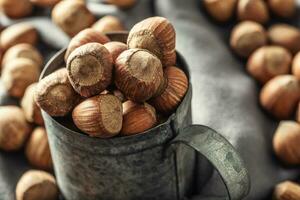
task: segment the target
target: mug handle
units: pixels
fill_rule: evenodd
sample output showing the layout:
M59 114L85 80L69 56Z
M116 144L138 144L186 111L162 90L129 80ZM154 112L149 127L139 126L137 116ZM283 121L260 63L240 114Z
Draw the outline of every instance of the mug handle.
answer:
M190 147L196 151L204 156L214 167L220 175L226 187L228 195L226 199L233 200L239 200L246 196L249 192L250 188L250 180L248 172L240 156L236 151L234 147L221 135L212 129L208 127L200 125L191 125L180 130L178 135L175 139L170 142L170 147L174 148L174 145L179 144L183 144Z

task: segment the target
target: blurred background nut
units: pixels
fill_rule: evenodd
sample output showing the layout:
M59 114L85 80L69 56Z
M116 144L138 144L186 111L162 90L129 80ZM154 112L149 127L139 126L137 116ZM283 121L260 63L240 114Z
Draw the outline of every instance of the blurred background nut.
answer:
M237 8L237 12L238 18L241 22L242 21L248 20L257 22L262 24L266 23L269 19L269 13L266 2L263 0L239 0Z
M225 22L227 21L233 16L235 9L237 1L238 0L203 0L204 5L206 9L210 16L211 16L216 20L221 22Z
M101 18L93 24L92 28L100 32L105 33L111 32L124 31L125 29L125 28L123 24L120 20L120 19L114 16L108 15Z
M30 126L26 120L23 112L19 107L15 106L0 106L0 117L1 115L0 122L0 149L7 151L15 151L20 149L24 144L29 135L31 130Z
M88 28L79 32L76 36L72 38L68 46L65 56L65 60L67 63L67 59L72 52L77 48L85 44L94 42L102 44L104 44L110 41L110 39L105 35L100 32L90 28Z
M166 18L160 17L150 17L134 25L130 31L128 37L127 44L129 48L137 48L146 49L158 57L161 61L163 66L168 66L175 65L176 62L175 41L176 34L173 26Z
M289 121L281 121L275 133L273 140L273 148L277 157L284 163L289 165L293 165L300 164L300 154L299 150L300 138L300 126L297 122Z
M300 52L298 53L294 56L294 58L292 64L292 72L294 76L296 76L300 81Z
M265 46L256 50L250 57L247 63L247 69L250 74L257 80L262 83L265 83L272 78L278 75L284 74L288 74L290 72L290 68L292 59L292 55L285 48L278 46Z
M268 36L271 43L277 45L282 46L289 50L294 54L298 52L300 49L300 31L296 27L286 24L278 24L271 26L268 31Z
M105 138L109 138L118 135L122 127L122 123L123 119L122 114L122 104L120 100L113 95L107 94L105 95L100 95L89 98L85 100L75 107L72 114L73 120L76 126L85 133L93 137Z
M27 88L23 97L21 101L21 106L23 110L25 117L28 122L37 124L38 125L43 125L44 123L41 113L41 111L34 99L34 95L37 85L37 83L34 83L27 87Z
M41 127L36 127L33 131L30 137L29 138L25 148L25 154L30 164L40 169L49 170L53 169L52 168L52 162L50 150L48 142L48 139L47 134L45 128Z
M291 75L280 75L273 78L268 82L266 84L262 89L260 95L260 102L263 108L273 115L275 117L279 119L286 119L292 115L295 110L298 103L300 99L300 89L299 80L295 77Z
M124 9L129 8L135 5L136 4L136 0L104 0L105 3L112 4L120 8Z
M0 0L0 11L1 11L7 16L11 18L21 18L27 16L31 14L33 9L33 6L29 0Z
M66 68L62 68L45 77L38 82L35 92L35 100L39 107L49 114L51 116L64 116L68 114L75 106L79 100L79 96L74 90L69 81Z
M33 46L29 44L23 43L19 44L18 44L10 48L5 52L2 63L2 67L3 67L9 62L15 59L20 58L27 58L35 62L38 66L42 67L43 63L43 58L39 51Z
M296 0L268 0L268 5L271 11L275 14L280 17L287 18L291 17L295 14L297 5L296 4Z
M54 177L49 173L43 171L37 170L29 170L23 174L17 184L16 189L16 200L57 200L59 195L59 191Z
M166 83L165 88L162 93L158 96L152 99L151 98L150 104L154 106L156 110L162 113L163 114L169 114L175 111L177 107L181 102L186 93L186 92L188 88L188 80L184 72L180 69L177 67L171 66L164 69L164 74L166 78Z
M264 28L258 23L250 21L244 21L235 26L233 30L232 31L230 38L230 45L231 47L239 56L248 58L247 57L258 48L267 44L267 36Z
M78 33L82 30L89 27L93 24L95 19L93 15L88 9L86 6L84 1L83 1L64 0L55 5L55 6L52 11L52 18L53 22L59 26L65 33L72 37Z
M296 200L300 199L300 185L297 183L289 181L287 181L277 184L274 190L273 195L273 200Z
M127 45L121 42L120 42L112 41L114 42L109 42L105 44L104 45L104 46L110 53L112 56L114 64L116 60L119 55L124 51L128 49Z
M10 26L5 29L1 32L0 39L0 47L6 50L11 47L17 44L23 43L27 43L33 45L35 45L38 39L38 34L36 29L31 24L23 22L24 23L18 23Z
M31 3L38 6L47 7L52 7L56 4L62 0L30 0Z
M34 62L29 59L25 58L18 58L13 60L6 64L6 65L2 72L2 82L4 87L8 93L10 95L17 98L21 98L23 96L26 89L29 85L33 83L38 81L39 76L40 72L40 66L39 66Z
M67 67L69 79L73 87L77 93L84 97L90 97L99 94L104 90L110 85L112 80L113 66L113 62L112 57L108 50L100 43L89 43L79 47L72 52L68 58L67 63Z
M129 100L123 103L123 123L121 133L123 135L132 135L136 134L141 133L155 126L157 122L156 113L155 109L150 105L147 103L140 103L142 104L135 103Z

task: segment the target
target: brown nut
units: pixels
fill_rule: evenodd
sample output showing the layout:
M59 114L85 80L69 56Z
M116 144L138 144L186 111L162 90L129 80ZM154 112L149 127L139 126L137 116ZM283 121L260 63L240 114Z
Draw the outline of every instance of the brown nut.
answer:
M120 91L116 89L117 90L113 90L112 94L118 98L122 103L127 100L123 93Z
M33 9L33 6L29 0L0 0L0 11L1 11L7 16L11 18L21 18L27 16L31 14Z
M255 79L264 84L265 83L274 77L278 75L287 74L290 72L290 68L292 59L292 57L291 53L284 48L279 46L265 46L256 50L250 57L247 63L247 69L248 71Z
M55 5L55 6L52 11L52 19L54 22L56 24L67 34L72 37L74 36L82 30L89 27L94 23L95 19L93 15L88 9L83 1L76 1L64 0Z
M2 72L2 82L5 89L7 90L8 94L14 97L21 98L24 94L27 87L33 83L38 81L38 80L40 73L40 66L39 66L34 62L26 58L17 58L17 59L10 61L5 67Z
M300 99L300 88L299 81L294 76L290 75L280 75L275 77L268 82L266 84L263 88L260 94L260 102L263 108L273 115L279 119L285 119L289 117L295 110L298 103Z
M120 31L124 31L125 29L124 25L122 23L119 18L118 18L114 16L108 15L103 17L93 24L92 28L102 33L115 32Z
M203 2L206 9L210 16L211 16L216 20L221 22L225 22L227 21L233 16L237 1L238 0L204 0Z
M106 0L103 2L110 4L112 4L120 8L124 9L132 7L136 4L136 0Z
M107 138L112 137L118 134L122 127L122 120L123 122L122 113L122 103L118 98L113 95L100 95L89 98L85 100L74 108L72 115L75 124L78 128L92 137Z
M51 174L43 171L37 170L30 170L25 173L22 176L18 182L16 188L16 200L54 200L58 199L59 193L58 187L57 187L55 179Z
M268 5L271 11L275 14L280 17L287 18L291 17L295 14L297 5L295 0L268 0Z
M20 149L24 144L30 133L31 129L30 125L28 124L26 120L23 112L19 107L15 106L0 106L0 117L1 115L0 124L0 149L7 151L15 151Z
M127 43L129 48L136 48L147 49L158 57L161 61L164 66L168 66L175 65L176 61L175 42L175 32L174 28L170 22L166 18L160 17L150 17L136 24L130 31L128 37Z
M42 67L43 63L43 58L39 51L33 46L29 44L23 43L22 44L18 44L10 48L5 52L2 62L2 67L3 67L9 62L17 58L27 58L35 62L38 66Z
M292 72L294 76L296 76L300 81L300 52L298 53L294 56L294 58L292 64Z
M26 145L25 150L25 154L30 164L38 168L46 170L51 170L52 168L52 161L48 140L47 134L45 128L41 127L36 127L33 131Z
M273 200L296 200L300 199L300 185L294 182L288 181L286 181L279 184L277 184L274 190L273 195Z
M244 21L235 26L231 34L230 41L230 45L233 50L240 56L243 57L247 57L258 48L267 44L267 36L264 28L259 24L255 22L249 21Z
M68 58L67 63L67 67L69 79L73 87L80 95L84 97L88 97L93 96L99 94L109 86L112 80L112 75L113 65L112 56L104 46L98 43L88 43L76 49L72 52Z
M150 105L146 103L140 103L142 104L135 103L129 100L123 103L123 123L121 133L123 135L132 135L136 134L141 133L155 126L157 122L156 113L155 109Z
M296 27L286 24L278 24L270 27L268 31L268 36L271 43L277 45L282 46L289 50L294 54L298 52L300 49L300 31Z
M104 46L110 53L112 56L114 64L116 60L119 55L124 51L128 49L127 45L121 42L120 42L112 41L114 42L109 42L105 44L104 45Z
M188 88L188 80L184 72L180 69L177 67L171 66L164 69L164 73L167 80L166 86L164 90L161 95L154 98L150 101L150 104L154 106L156 110L164 114L169 114L173 112L178 106L180 104L186 93Z
M35 94L35 100L39 107L52 116L64 116L68 114L74 107L78 103L79 99L79 95L75 92L69 81L66 68L63 68L56 71L51 74L40 80L37 86Z
M85 44L94 42L102 44L104 44L110 41L110 39L105 35L97 31L90 28L88 28L79 32L76 36L72 38L68 46L65 56L65 62L67 62L67 59L72 52L77 48Z
M33 45L35 45L38 39L38 37L37 30L31 24L27 23L23 22L25 23L20 23L12 25L2 31L0 37L0 47L6 50L11 47L17 44L23 43L27 43Z
M39 108L34 99L34 96L37 85L37 83L34 83L27 87L21 102L21 107L24 113L25 117L28 122L37 124L42 126L43 124L44 126L44 120L43 120L40 108Z
M300 164L300 154L299 150L300 136L300 126L297 122L291 121L281 121L274 135L273 142L273 148L276 155L280 160L286 164L292 165L299 164Z
M163 72L162 65L159 59L153 54L148 51L141 49L130 49L121 53L117 59L115 65L115 83L118 89L129 99L136 102L143 102L148 100L156 94L159 87L163 78Z
M239 0L237 8L237 12L238 18L241 22L242 21L248 20L257 22L262 24L266 23L269 19L269 13L266 2L263 0Z
M57 3L61 1L62 0L30 0L31 3L38 6L45 7L52 7L57 4Z

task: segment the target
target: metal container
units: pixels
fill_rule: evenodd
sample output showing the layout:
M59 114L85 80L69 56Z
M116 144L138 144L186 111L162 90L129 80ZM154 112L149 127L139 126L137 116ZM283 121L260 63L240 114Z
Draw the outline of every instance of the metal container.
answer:
M58 185L64 198L69 200L180 200L192 194L197 172L195 167L196 153L201 154L210 161L220 174L228 191L228 196L221 199L240 200L248 194L250 183L247 171L239 155L228 141L209 127L198 125L191 125L191 109L192 88L189 84L189 89L177 111L170 116L167 121L151 129L137 135L107 139L92 138L82 133L70 125L72 120L68 118L54 118L43 112L46 127ZM41 79L59 68L64 64L65 49L59 52L49 62L42 73ZM107 34L113 40L126 41L126 33ZM178 54L177 63L188 75L188 68L183 58Z

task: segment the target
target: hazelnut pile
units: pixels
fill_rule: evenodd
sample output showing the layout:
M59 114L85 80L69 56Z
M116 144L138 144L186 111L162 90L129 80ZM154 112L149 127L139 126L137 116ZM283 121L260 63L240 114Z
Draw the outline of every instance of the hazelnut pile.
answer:
M209 14L215 19L221 22L226 22L233 16L236 11L239 22L232 30L230 38L230 46L235 54L247 60L246 67L248 73L262 85L259 101L262 108L278 120L289 120L287 121L281 121L274 135L273 142L273 148L277 158L286 165L300 165L300 80L300 29L291 25L282 23L272 24L267 31L263 25L267 23L271 14L275 15L282 18L290 18L295 14L296 8L296 0L291 0L204 0L204 4ZM276 186L274 193L274 199L279 200L285 200L300 199L300 187L297 183L285 182ZM291 121L295 113L299 113L295 121Z
M129 32L127 43L112 41L99 30L92 28L84 29L74 36L70 42L65 54L65 66L42 79L38 84L35 93L35 99L38 105L51 116L60 118L71 114L74 123L78 129L92 137L107 138L119 135L124 136L141 133L157 125L159 120L158 116L168 116L174 112L182 100L188 88L188 80L186 75L180 68L176 67L175 31L171 23L163 17L151 17L136 24Z

